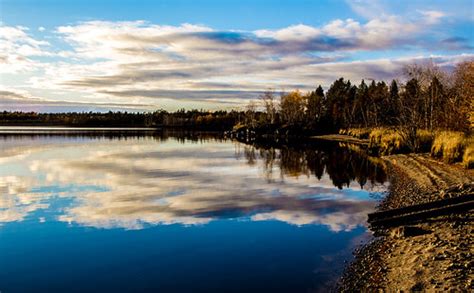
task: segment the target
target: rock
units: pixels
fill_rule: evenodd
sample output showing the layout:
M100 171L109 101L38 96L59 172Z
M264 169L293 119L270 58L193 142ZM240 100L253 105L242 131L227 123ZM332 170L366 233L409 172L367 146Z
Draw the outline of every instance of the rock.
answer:
M434 257L434 260L445 260L447 256L445 254L441 253L437 255Z
M424 287L424 285L422 283L418 282L418 283L413 286L412 285L411 291L418 292L419 292L423 291Z

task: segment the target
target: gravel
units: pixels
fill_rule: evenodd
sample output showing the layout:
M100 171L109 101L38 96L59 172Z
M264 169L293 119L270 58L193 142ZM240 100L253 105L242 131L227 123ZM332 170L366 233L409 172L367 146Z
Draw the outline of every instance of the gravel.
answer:
M342 292L367 291L373 292L384 291L441 291L470 292L474 291L474 263L472 259L474 254L474 213L470 211L462 214L458 214L431 219L405 226L373 231L376 236L374 241L355 251L355 259L345 270L336 290ZM474 172L455 165L448 165L432 159L427 155L396 155L383 157L387 163L391 183L388 194L380 203L377 209L382 211L466 194L474 194Z

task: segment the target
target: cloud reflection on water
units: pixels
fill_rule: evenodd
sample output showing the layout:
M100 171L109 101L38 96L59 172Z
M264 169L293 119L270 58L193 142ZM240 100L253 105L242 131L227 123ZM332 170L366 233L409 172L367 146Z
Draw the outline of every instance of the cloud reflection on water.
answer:
M324 152L318 153L326 161L316 175L314 158L303 152L304 161L297 152L290 153L286 150L269 150L273 156L270 165L267 150L257 150L237 143L208 141L192 142L173 139L158 141L151 139L108 140L90 139L30 139L26 137L18 142L6 141L0 155L0 192L0 223L24 220L38 210L51 209L50 204L56 196L71 199L72 203L57 211L57 220L79 225L106 228L140 229L149 225L177 223L187 225L205 224L212 220L228 218L253 221L276 220L296 225L317 224L325 225L333 231L350 230L358 226L365 225L367 213L373 210L375 203L369 196L369 190L373 188L380 189L380 184L374 181L367 183L361 192L359 184L348 179L343 180L350 188L341 189L334 186L334 174L324 173L331 168L329 157L324 156ZM303 170L298 170L288 162L289 158L296 159ZM254 152L254 157L249 157L249 152Z

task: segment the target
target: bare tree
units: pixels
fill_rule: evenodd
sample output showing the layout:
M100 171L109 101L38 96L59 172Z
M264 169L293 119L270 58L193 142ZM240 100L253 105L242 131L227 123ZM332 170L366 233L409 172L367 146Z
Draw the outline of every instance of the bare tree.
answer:
M438 101L440 92L440 88L448 86L449 78L447 74L443 71L435 64L430 59L430 62L423 64L414 64L406 65L403 71L405 75L409 80L416 79L421 91L422 103L423 107L422 111L423 117L423 123L422 127L426 129L433 130L435 114L435 105ZM434 82L436 84L432 86Z
M405 90L400 100L398 120L398 131L407 143L409 148L413 151L417 151L419 144L417 134L419 128L421 128L423 124L423 114L420 108L421 100L421 89L416 79L410 79L405 86Z
M269 89L261 95L260 96L261 101L266 113L268 121L271 123L269 124L274 124L277 111L277 103L275 97L274 91L271 89Z

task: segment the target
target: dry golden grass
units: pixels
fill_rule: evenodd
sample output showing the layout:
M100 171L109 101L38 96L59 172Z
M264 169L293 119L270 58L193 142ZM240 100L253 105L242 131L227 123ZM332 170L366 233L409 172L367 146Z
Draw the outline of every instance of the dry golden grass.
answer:
M377 148L379 153L383 155L388 155L398 153L406 153L410 151L409 145L405 137L397 129L383 128L374 128L370 133L369 138L370 140L369 147L373 148ZM428 152L430 151L433 140L434 137L432 133L426 130L419 130L417 133L417 144L416 148L417 152Z
M462 160L467 141L465 134L461 132L447 131L440 131L435 134L435 138L432 145L431 150L431 154L435 157L442 158L446 162L450 163L457 162Z
M237 131L245 127L246 127L246 125L242 123L238 122L237 124L233 126L233 130L236 131Z
M416 148L417 152L430 152L433 157L440 158L448 163L461 162L467 168L474 168L474 136L467 136L464 132L444 131L439 131L435 133L425 130L418 130L417 135L417 144ZM410 149L406 140L397 129L380 127L378 128L351 128L340 131L340 134L349 135L360 139L369 138L369 148L377 152L382 155L387 155L399 153L407 153Z
M472 136L466 140L466 146L465 148L462 162L463 166L469 169L474 168L474 137Z
M383 128L375 128L370 132L369 137L370 142L369 143L369 148L375 149L376 147L379 151L378 152L383 155L387 155L397 153L406 152L408 149L407 145L404 139L401 134L397 131L393 129Z
M369 135L372 130L373 129L367 128L351 128L347 129L342 129L338 132L341 134L349 135L360 139L365 139L369 138Z

